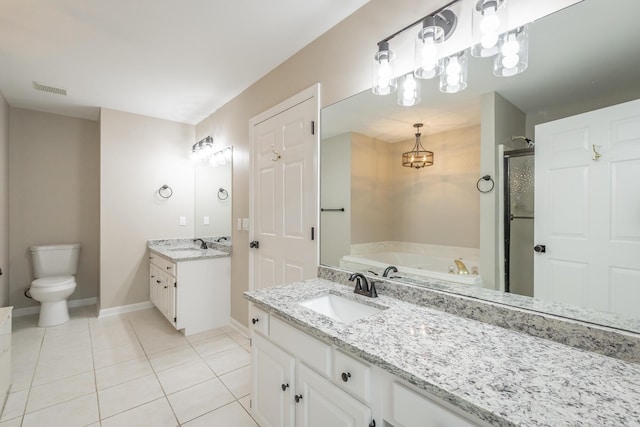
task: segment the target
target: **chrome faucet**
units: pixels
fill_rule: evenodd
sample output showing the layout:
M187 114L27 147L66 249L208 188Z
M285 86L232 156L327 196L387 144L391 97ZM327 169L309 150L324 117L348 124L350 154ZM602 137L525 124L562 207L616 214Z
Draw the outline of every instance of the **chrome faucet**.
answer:
M200 249L208 249L208 247L206 243L203 239L199 238L195 239L194 238L194 243L197 243L199 241L201 242Z
M377 292L375 288L375 281L369 284L366 278L363 274L359 273L354 273L349 277L349 281L356 282L354 293L369 297L374 298L378 297Z
M458 274L465 275L469 274L469 272L465 264L463 263L462 259L455 259L454 261L458 269Z
M394 273L398 272L398 271L397 267L393 266L388 266L384 271L382 276L387 278L390 272L394 272Z

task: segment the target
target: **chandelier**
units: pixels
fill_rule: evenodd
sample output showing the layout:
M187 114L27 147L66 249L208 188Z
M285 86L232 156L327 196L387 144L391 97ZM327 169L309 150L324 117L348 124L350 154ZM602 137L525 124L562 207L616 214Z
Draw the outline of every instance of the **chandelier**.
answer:
M434 165L434 152L425 150L421 143L420 136L421 136L420 129L423 125L422 123L417 123L412 126L417 129L415 134L416 140L411 151L404 152L402 156L402 165L405 167L409 167L417 169Z

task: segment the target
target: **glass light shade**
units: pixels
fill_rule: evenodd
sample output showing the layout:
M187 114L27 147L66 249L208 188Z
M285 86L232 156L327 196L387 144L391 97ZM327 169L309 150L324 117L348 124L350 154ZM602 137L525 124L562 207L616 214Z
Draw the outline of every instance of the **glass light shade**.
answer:
M404 106L412 106L418 104L420 101L421 86L419 81L411 73L404 76L403 82L400 86L397 97L397 101L399 105Z
M507 16L506 7L503 7L506 0L478 0L472 16L472 34L473 40L478 42L470 48L472 56L477 57L490 57L499 53L499 34L503 33L507 27Z
M439 59L439 51L440 47L444 41L445 35L443 28L436 26L425 26L419 32L415 40L415 69L414 73L415 77L422 79L427 79L439 76L443 70L443 59Z
M372 90L375 95L387 95L393 93L397 88L397 82L393 68L394 53L388 49L388 42L381 42L379 45L379 49L374 56L372 80Z
M440 91L444 93L457 93L467 88L467 79L468 57L465 50L445 58L444 72L440 77Z
M500 48L500 53L495 57L494 66L494 75L501 77L507 77L516 75L526 70L528 66L528 30L526 26L522 26L501 35L499 44Z

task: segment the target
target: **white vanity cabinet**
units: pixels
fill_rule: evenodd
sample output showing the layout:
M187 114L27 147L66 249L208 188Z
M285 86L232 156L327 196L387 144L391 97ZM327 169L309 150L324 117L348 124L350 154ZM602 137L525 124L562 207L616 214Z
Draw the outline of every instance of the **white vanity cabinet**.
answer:
M479 420L472 422L459 410L449 404L427 395L413 386L385 371L317 339L260 309L250 303L250 324L252 343L252 412L261 427L316 427L336 426L367 427L389 425L396 427L467 427L485 425Z
M369 406L342 390L331 380L333 376L332 363L333 349L328 345L283 322L252 306L250 315L252 335L252 412L261 427L291 427L295 426L314 427L368 426L372 421L372 412ZM266 330L262 325L268 324Z
M150 300L177 330L184 330L185 336L224 326L228 324L230 319L230 257L225 257L174 261L152 252L150 252Z

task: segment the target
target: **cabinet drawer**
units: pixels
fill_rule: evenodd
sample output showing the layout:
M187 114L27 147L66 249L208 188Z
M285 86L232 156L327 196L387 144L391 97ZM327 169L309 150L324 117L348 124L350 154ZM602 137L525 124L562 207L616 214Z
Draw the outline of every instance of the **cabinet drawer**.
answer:
M264 336L269 336L269 313L266 312L252 304L250 304L250 310L249 327L250 331L258 332Z
M369 366L364 363L353 358L336 349L334 360L334 382L350 394L366 403L370 403L371 399L371 370Z
M394 381L391 385L392 393L392 413L394 425L398 425L404 427L437 427L441 426L462 427L471 427L476 425L459 415L441 406L432 400Z
M150 255L150 263L157 265L160 270L169 274L175 277L176 273L175 268L175 263L162 257L152 253Z
M271 340L282 348L284 348L312 368L326 377L331 377L331 347L312 337L279 319L271 315L269 327L269 332Z

